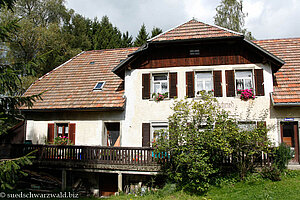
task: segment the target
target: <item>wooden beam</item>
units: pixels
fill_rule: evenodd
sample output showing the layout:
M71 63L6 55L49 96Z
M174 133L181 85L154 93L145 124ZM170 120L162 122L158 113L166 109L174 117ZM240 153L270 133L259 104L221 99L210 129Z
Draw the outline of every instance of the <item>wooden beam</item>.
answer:
M122 178L122 174L120 171L118 174L118 192L119 192L123 191L123 187Z

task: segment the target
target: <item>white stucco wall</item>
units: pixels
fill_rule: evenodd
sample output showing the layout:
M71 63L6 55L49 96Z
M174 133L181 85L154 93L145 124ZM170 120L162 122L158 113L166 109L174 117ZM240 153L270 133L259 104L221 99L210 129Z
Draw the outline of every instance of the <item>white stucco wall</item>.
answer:
M104 122L120 122L121 126L124 119L124 111L114 112L97 112L87 111L85 112L73 112L57 113L53 112L45 113L30 113L27 118L26 122L26 140L31 140L35 144L44 144L47 138L48 128L48 123L75 123L75 145L102 145L102 140L104 129ZM122 134L122 131L119 132Z
M272 71L270 65L254 64L245 64L243 65L230 65L208 66L175 67L171 68L139 69L127 70L125 74L125 85L126 107L125 120L122 127L123 131L123 146L142 146L142 123L160 122L164 121L167 122L167 118L172 114L172 110L170 108L174 101L173 99L168 99L158 102L151 100L142 100L142 74L147 73L177 72L178 80L177 84L178 98L184 98L186 95L186 86L185 73L188 71L203 71L222 70L222 81L223 97L219 97L217 98L224 109L229 111L232 115L236 115L240 121L256 121L265 120L268 127L273 127L269 134L271 139L275 142L278 141L278 136L276 128L276 119L271 117L270 112L271 107L270 94L273 90ZM265 96L258 96L255 100L243 101L236 97L226 97L226 91L225 70L242 70L245 69L263 69Z

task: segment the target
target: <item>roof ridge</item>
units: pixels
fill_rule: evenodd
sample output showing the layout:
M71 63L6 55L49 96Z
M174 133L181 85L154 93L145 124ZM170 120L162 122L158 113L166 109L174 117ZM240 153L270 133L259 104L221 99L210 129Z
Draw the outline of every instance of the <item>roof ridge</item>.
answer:
M167 30L162 33L147 40L147 42L149 42L165 34L170 31L175 29L185 24L190 22L191 21L195 19L192 19L188 21L180 24L174 27Z
M291 38L285 37L287 38L281 38L267 39L256 40L252 40L253 42L258 41L267 41L282 40L287 40L300 39L300 37L289 37Z
M213 25L203 22L197 21L204 24L205 24L209 26L212 26L226 31L230 32L234 34L240 35L244 35L243 34L229 29L227 28L216 25L215 24Z
M100 52L107 51L120 50L131 49L140 48L138 47L124 47L120 48L116 48L106 49L95 50L91 50L85 51L86 53L91 52Z
M197 28L195 30L200 33L205 32L203 33L209 34L210 31L209 30L211 29L220 33L221 37L227 37L231 35L233 37L243 37L243 34L226 28L215 25L211 25L211 24L200 21L194 18L192 19L166 31L146 41L148 42L152 42L168 40L175 40L177 39L168 39L166 38L170 37L172 38L172 34L174 34L179 31L184 30L187 28L189 28L189 25L197 26ZM178 32L177 35L173 37L179 37ZM214 36L208 36L208 37L212 38ZM219 37L216 33L215 37L217 36ZM185 26L186 24L186 28Z

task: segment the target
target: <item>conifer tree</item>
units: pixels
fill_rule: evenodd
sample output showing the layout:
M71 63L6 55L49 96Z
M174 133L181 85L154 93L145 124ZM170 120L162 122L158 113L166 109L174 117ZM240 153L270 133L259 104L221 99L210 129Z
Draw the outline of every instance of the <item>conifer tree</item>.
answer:
M144 23L141 27L141 28L135 40L134 45L134 46L139 47L137 46L141 46L146 43L149 38L148 39L149 34L147 33L145 24Z
M122 43L122 35L118 28L113 26L108 17L107 16L103 16L99 26L96 27L96 34L94 37L94 49L108 49L117 48L121 47Z
M7 134L7 130L18 120L19 120L21 116L18 110L18 107L24 105L31 106L35 99L40 98L40 95L35 95L26 97L22 97L21 94L22 88L20 88L21 84L21 81L16 70L5 62L1 62L0 65L0 131L0 136ZM28 155L24 156L10 159L4 159L0 158L0 186L1 190L9 189L13 189L14 184L20 175L26 175L21 169L22 166L31 164L31 160L32 156ZM18 28L17 25L12 23L9 26L1 24L0 27L0 34L1 42L6 42L11 34ZM8 6L11 10L14 2L10 0L0 0L0 9L2 12L3 6Z
M125 34L124 32L122 35L122 46L120 46L124 48L128 47L132 47L133 43L132 41L133 39L131 35L130 36L127 30Z
M151 38L152 38L162 33L163 32L161 28L155 27L154 27L151 32Z

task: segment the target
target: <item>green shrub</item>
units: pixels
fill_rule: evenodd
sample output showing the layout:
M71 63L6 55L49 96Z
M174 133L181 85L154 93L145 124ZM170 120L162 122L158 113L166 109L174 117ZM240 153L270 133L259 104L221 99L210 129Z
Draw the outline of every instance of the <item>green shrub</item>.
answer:
M262 176L265 178L269 179L273 181L280 181L281 179L281 172L279 168L275 165L270 165L272 166L265 166L262 170Z
M230 174L238 172L239 177L243 179L248 173L254 171L254 159L260 155L262 151L268 152L270 142L267 137L267 129L261 125L253 130L242 131L238 128L236 119L229 117L229 114L221 108L216 99L209 93L201 92L201 97L198 101L192 100L176 100L172 108L174 114L169 117L169 128L166 132L162 131L158 132L159 136L153 144L156 149L156 155L159 162L167 157L172 159L164 165L165 172L171 181L175 183L182 189L192 192L204 193L212 183L212 179L226 171ZM223 167L223 160L228 158L231 154L231 168Z
M281 172L286 169L287 169L287 165L291 158L291 152L290 147L285 144L286 143L281 143L279 147L275 148L274 159L274 163L278 168Z

